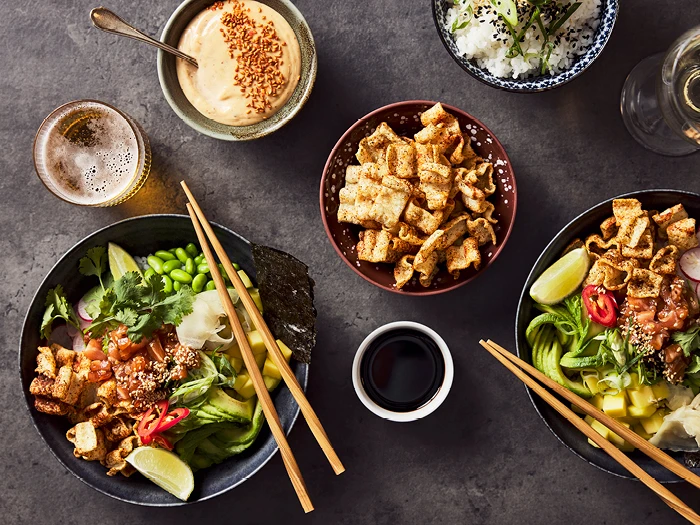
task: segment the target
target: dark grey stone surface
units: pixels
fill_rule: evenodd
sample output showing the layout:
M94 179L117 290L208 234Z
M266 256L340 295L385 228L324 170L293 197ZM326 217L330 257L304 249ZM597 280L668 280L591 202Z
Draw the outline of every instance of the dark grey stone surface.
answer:
M629 191L660 186L699 191L700 156L668 160L645 151L627 135L618 111L619 93L627 72L642 58L669 45L673 39L700 19L700 5L690 0L638 0L623 3L618 23L607 49L589 71L569 85L547 94L517 95L495 91L468 77L446 54L434 29L428 0L339 2L297 1L315 35L319 56L319 75L310 102L292 123L268 138L251 143L223 143L198 135L178 119L160 95L153 48L96 31L88 22L90 2L61 0L46 3L4 1L0 26L0 219L4 282L0 290L0 347L5 364L0 369L0 433L3 445L0 463L0 518L3 523L223 523L414 524L443 523L682 523L680 519L641 484L609 476L571 455L541 423L520 385L476 344L480 337L491 337L512 348L514 314L521 285L541 249L566 221L600 200ZM34 290L50 267L72 244L97 228L129 216L157 212L184 212L184 199L176 182L186 179L211 218L256 241L287 250L309 264L317 284L319 343L314 355L308 394L348 470L336 479L302 420L293 430L290 439L317 510L304 517L278 456L244 486L210 502L175 510L144 509L120 503L91 490L64 470L40 441L23 406L15 362L22 319ZM415 98L437 99L464 108L486 123L505 145L514 164L519 188L519 211L512 238L497 263L475 282L447 295L420 299L387 294L363 281L340 261L325 237L319 213L318 184L325 159L337 139L355 119L386 103ZM32 138L43 117L63 102L91 97L115 104L141 122L151 138L155 168L145 188L127 204L110 209L78 209L51 196L35 176L31 156ZM441 333L451 347L457 367L453 391L442 409L421 422L405 425L386 423L364 409L353 393L349 374L354 351L365 335L381 323L401 319L421 320ZM107 5L151 34L158 34L178 0L154 2L115 0ZM687 502L699 508L697 493L686 485L673 488Z

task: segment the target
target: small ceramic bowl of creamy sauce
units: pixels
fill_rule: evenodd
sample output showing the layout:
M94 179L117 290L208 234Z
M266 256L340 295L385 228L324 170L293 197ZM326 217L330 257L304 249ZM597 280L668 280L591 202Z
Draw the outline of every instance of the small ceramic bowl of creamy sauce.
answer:
M158 59L159 79L165 98L176 113L189 125L201 133L223 140L250 140L270 134L291 120L310 96L317 70L317 59L313 38L306 22L294 5L287 0L185 0L171 16L160 39L197 59L199 68L159 50Z

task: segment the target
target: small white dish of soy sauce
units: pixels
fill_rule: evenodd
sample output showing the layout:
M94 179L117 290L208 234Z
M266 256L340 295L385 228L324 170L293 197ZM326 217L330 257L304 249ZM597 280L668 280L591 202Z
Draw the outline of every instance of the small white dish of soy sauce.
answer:
M354 388L361 402L373 413L388 420L398 422L411 422L424 417L435 411L446 398L452 385L454 374L453 360L446 342L432 329L419 323L408 321L400 321L386 324L376 329L366 337L358 349L353 362L352 380Z

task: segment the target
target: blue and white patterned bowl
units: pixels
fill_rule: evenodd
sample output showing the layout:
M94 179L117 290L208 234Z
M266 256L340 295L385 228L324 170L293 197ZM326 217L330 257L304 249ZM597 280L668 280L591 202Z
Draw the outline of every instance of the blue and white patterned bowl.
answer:
M447 11L452 4L452 0L432 0L434 22L441 40L451 56L465 71L480 81L492 87L512 92L533 93L550 90L563 85L583 73L598 57L607 43L611 34L617 18L619 7L618 0L601 0L601 21L595 33L593 41L584 54L579 56L573 66L569 69L554 75L540 75L522 79L503 78L497 77L488 71L477 66L476 62L460 55L453 37L445 22L447 18Z

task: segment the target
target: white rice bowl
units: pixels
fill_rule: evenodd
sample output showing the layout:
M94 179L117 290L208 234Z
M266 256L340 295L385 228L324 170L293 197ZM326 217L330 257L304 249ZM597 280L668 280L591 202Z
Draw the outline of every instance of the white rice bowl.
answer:
M451 32L458 50L461 55L469 59L473 59L480 68L487 70L496 77L517 79L540 75L541 60L540 56L543 40L541 33L536 24L527 31L520 45L526 57L519 55L513 58L507 58L506 54L511 46L513 39L505 24L488 0L462 0L448 9L445 22L447 31ZM600 21L601 9L601 0L579 0L581 5L551 39L554 45L549 61L550 68L546 74L554 75L570 68L579 56L584 54L592 42ZM519 23L516 29L516 33L522 29L529 18L531 5L518 2ZM469 23L464 28L451 30L457 18L463 15L471 4L474 14ZM551 22L543 16L545 27Z

